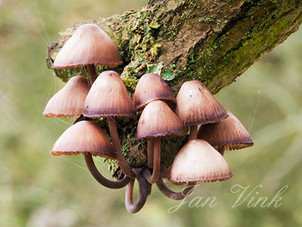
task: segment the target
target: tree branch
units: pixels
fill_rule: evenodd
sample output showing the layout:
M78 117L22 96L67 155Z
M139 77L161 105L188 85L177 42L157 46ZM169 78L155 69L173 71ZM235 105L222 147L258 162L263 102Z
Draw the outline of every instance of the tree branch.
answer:
M160 74L172 88L176 92L184 81L194 79L200 80L214 93L235 81L235 79L265 54L284 41L289 35L297 30L302 20L302 2L298 0L283 1L279 0L193 0L150 0L148 5L137 11L130 10L120 15L114 15L108 18L99 18L92 22L100 26L116 43L121 53L124 64L116 69L121 75L129 91L133 92L138 80L144 73L153 72ZM52 69L52 62L59 50L80 24L76 25L60 33L61 37L50 45L47 61L48 67ZM77 73L87 74L86 70L80 69L55 70L56 75L65 80ZM106 68L99 66L98 73Z

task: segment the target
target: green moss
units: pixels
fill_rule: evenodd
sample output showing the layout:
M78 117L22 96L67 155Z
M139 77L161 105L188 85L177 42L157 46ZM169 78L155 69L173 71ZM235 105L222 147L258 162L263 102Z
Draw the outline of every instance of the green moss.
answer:
M160 25L157 21L153 21L150 23L150 27L154 29L156 29L160 27Z
M134 91L139 80L138 78L137 80L137 78L133 76L134 77L130 78L129 77L124 79L124 84L125 82L126 87L132 91Z

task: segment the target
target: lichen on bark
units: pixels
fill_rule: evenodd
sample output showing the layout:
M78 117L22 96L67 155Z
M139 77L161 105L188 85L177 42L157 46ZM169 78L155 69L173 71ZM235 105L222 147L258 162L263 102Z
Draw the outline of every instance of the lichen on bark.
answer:
M292 33L297 30L302 20L302 2L297 0L281 1L277 0L150 0L146 7L136 11L130 10L120 15L114 15L108 18L99 18L93 21L88 21L77 24L61 32L58 41L52 43L49 47L47 62L48 67L59 77L66 81L71 77L77 74L87 75L87 71L84 67L76 69L58 70L52 69L52 63L60 49L81 23L94 23L101 27L114 41L119 48L124 64L114 69L121 74L130 94L132 94L139 79L144 73L151 72L158 73L172 88L176 94L183 81L195 79L202 81L214 94L224 87L230 84L256 61L283 41ZM123 150L130 152L128 161L134 166L138 164L138 158L131 151L140 146L134 143L132 150L128 143L130 137L136 136L134 130L121 136L128 148ZM163 159L168 159L176 153L178 149L169 147ZM100 72L108 68L100 65L96 71Z

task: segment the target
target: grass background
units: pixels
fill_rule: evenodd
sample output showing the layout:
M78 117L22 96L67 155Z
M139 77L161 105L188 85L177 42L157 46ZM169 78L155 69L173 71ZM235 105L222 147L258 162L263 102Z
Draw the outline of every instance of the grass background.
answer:
M0 0L0 159L0 226L7 226L115 226L119 225L158 226L267 226L302 226L302 181L301 177L302 115L302 30L297 32L248 70L230 86L222 90L216 97L223 105L237 116L249 131L255 143L253 147L240 151L226 152L225 156L232 169L234 176L231 180L220 183L201 184L179 209L172 214L167 211L172 207L178 206L180 202L167 199L155 188L142 211L134 215L127 213L124 207L124 190L109 190L98 185L86 168L82 157L52 157L49 152L53 144L63 131L73 123L69 119L44 119L41 114L49 98L63 86L62 82L53 76L46 66L47 47L52 41L57 39L59 31L80 21L109 16L132 8L137 9L146 4L147 0L89 0L43 1L27 0L23 1L11 0ZM248 208L247 204L252 198L255 202L259 197L267 196L270 202L278 191L285 185L289 186L282 196L282 205L276 209L273 205L265 208L258 207ZM240 206L232 208L239 195L230 191L237 184L247 188L247 195L258 185L263 185L252 192ZM210 196L215 196L217 205L210 209L208 204L204 207L193 207L202 196L204 202ZM99 160L100 167L105 171L107 167Z

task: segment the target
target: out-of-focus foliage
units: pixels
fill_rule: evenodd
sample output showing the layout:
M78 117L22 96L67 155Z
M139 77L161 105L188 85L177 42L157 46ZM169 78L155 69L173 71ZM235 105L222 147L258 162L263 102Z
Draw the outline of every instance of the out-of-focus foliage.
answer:
M79 21L92 19L100 16L105 17L133 8L141 8L147 1L131 0L75 1L33 1L0 0L0 136L0 226L111 226L137 224L144 226L302 226L302 181L301 177L302 141L302 30L295 33L286 41L240 77L237 82L221 91L216 97L222 104L239 118L249 131L255 143L253 147L240 151L226 152L225 156L232 169L234 176L230 181L216 183L200 184L182 207L180 202L170 200L161 195L155 187L144 208L136 215L128 214L124 207L124 190L109 190L98 185L88 172L82 157L51 157L49 151L57 138L73 121L68 119L45 119L41 114L48 99L64 85L46 67L45 61L48 45L58 37L57 32ZM282 195L281 206L275 209L273 202L269 207L263 208L259 205L251 208L247 207L250 200L257 201L259 197L267 196L270 202L278 191L287 184L288 188ZM232 208L240 193L232 193L230 189L238 184L248 188L241 201L252 191L248 198L238 207ZM217 205L209 209L209 203L204 207L191 207L202 203L197 199L204 201L210 196L215 196ZM99 160L100 168L105 172L107 167ZM264 187L251 191L260 184ZM174 208L175 212L169 213Z

